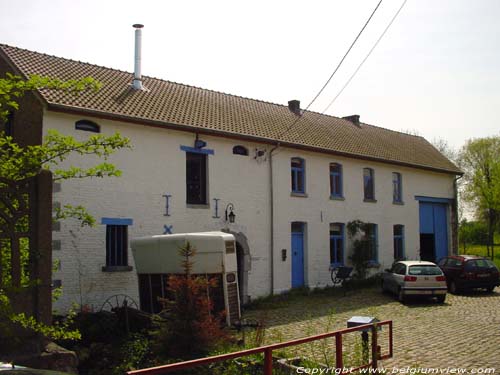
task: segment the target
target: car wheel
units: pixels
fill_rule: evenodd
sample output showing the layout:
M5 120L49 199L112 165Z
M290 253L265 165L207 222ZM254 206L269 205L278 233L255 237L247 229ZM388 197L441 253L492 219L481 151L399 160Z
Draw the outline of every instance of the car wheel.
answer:
M403 290L400 287L398 294L398 300L402 303L404 304L405 303L407 298L406 297Z
M455 281L451 281L449 285L449 291L453 294L458 294L459 292L459 291L456 285Z
M446 298L446 294L442 295L437 296L437 302L440 303L444 303Z
M489 293L493 292L493 291L495 287L496 286L490 286L486 288L486 291Z

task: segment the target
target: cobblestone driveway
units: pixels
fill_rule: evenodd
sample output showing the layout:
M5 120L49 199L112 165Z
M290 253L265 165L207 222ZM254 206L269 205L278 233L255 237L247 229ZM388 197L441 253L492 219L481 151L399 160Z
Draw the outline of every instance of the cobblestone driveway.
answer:
M404 305L396 301L393 296L382 294L378 288L349 291L346 297L339 293L331 294L312 294L308 296L294 296L290 299L265 305L258 309L245 312L244 317L261 319L266 322L266 342L275 342L324 332L329 326L331 330L345 328L347 319L356 315L375 316L381 320L394 320L394 357L381 363L385 367L399 366L446 367L464 367L469 368L494 367L500 375L500 288L496 288L493 294L482 292L457 296L448 294L445 304L441 305L433 302L417 301Z

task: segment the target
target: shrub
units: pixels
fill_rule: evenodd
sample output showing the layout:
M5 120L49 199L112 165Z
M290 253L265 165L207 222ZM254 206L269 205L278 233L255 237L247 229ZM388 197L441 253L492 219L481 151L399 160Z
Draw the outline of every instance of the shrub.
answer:
M352 252L348 259L351 261L355 271L355 277L359 279L365 279L367 275L367 270L371 259L370 254L375 250L371 248L372 244L370 240L367 236L367 224L359 220L355 220L348 223L347 226L348 234L352 241Z
M218 315L214 313L213 304L206 291L217 286L217 280L192 275L193 258L196 254L196 249L188 242L178 250L183 259L182 262L183 274L170 276L168 283L168 290L172 298L168 300L163 300L165 310L166 322L159 324L159 328L156 334L156 345L160 352L172 357L180 357L184 358L206 353L215 346L229 337L221 327L221 320L224 316L224 312Z

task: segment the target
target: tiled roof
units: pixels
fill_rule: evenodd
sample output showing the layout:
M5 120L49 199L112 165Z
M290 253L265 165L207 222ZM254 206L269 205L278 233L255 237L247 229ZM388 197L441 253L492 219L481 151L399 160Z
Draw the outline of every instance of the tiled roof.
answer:
M75 94L52 90L41 90L40 94L51 109L88 111L93 113L140 123L148 123L169 127L174 126L224 135L246 137L267 142L279 140L283 145L305 148L313 150L406 165L452 173L461 173L459 169L422 137L405 134L362 123L360 127L344 119L307 111L290 131L285 130L298 118L285 106L241 97L143 76L143 83L147 90L137 91L130 87L134 74L117 70L48 55L0 44L0 56L4 56L19 72L26 76L34 74L62 79L76 79L90 76L102 83L103 87L97 92L86 92Z

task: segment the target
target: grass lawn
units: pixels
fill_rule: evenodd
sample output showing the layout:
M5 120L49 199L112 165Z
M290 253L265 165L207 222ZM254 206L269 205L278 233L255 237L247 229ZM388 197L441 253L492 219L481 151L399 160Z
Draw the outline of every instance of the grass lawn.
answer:
M487 257L487 250L485 245L468 245L466 246L466 250L464 251L463 247L462 243L459 247L458 252L460 254L478 255ZM494 262L499 270L500 268L500 245L499 247L498 245L494 247L494 253L495 255ZM500 236L496 234L495 239L495 243L498 244L500 243Z

